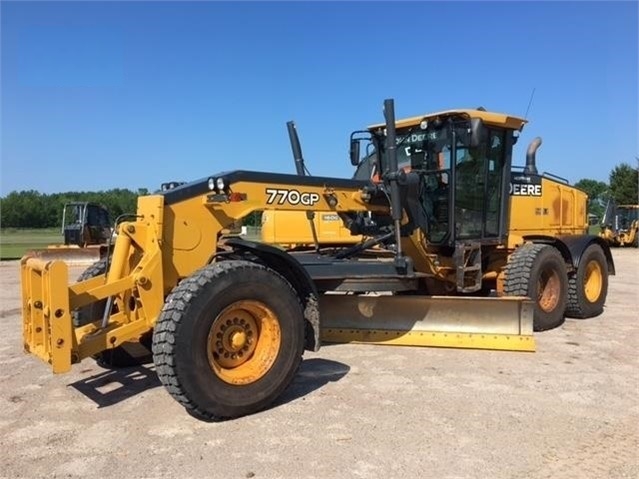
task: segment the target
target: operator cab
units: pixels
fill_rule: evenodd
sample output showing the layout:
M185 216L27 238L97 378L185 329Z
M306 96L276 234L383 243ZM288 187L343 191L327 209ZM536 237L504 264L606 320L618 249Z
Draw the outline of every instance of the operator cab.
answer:
M83 247L105 243L111 235L111 229L109 216L108 212L104 206L95 203L87 202L69 202L64 205L62 223L62 232L65 245L74 245Z
M414 227L421 229L430 245L453 245L457 242L471 240L487 244L500 242L506 235L509 198L508 192L513 144L525 123L523 119L477 109L473 110L453 110L404 119L396 122L396 151L399 170L406 172L403 182L405 193L403 204ZM370 126L366 132L355 132L351 137L351 161L363 170L368 169L374 182L376 177L380 180L390 172L388 155L385 150L385 124ZM359 159L360 142L366 143L366 157Z
M639 220L639 209L637 206L629 205L621 205L616 208L615 226L617 230L625 232L629 230L635 221Z

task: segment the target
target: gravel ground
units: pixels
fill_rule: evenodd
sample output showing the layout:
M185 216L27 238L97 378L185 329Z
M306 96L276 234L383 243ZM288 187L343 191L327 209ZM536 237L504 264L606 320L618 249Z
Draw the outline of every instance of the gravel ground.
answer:
M537 353L523 353L382 346L336 345L323 347L318 353L307 353L298 377L277 404L260 414L222 423L203 423L191 417L162 388L151 366L108 372L87 359L67 374L53 376L45 364L22 353L18 262L0 263L0 319L5 333L0 336L0 477L90 477L349 478L639 478L639 370L638 365L639 251L628 249L614 251L618 275L611 278L606 313L590 320L569 320L559 329L537 334Z

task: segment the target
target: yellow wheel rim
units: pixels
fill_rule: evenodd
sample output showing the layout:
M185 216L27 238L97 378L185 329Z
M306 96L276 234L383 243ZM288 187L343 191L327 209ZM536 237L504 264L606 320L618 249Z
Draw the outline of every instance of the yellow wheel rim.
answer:
M208 335L207 344L207 355L210 366L217 376L225 382L236 385L244 385L252 383L263 377L270 369L274 363L280 349L281 339L281 332L277 318L273 311L261 302L250 300L234 302L224 309L214 320Z
M591 303L596 302L600 297L603 285L603 273L600 265L597 261L593 260L587 264L584 277L584 291L586 299Z
M539 278L538 285L538 302L542 310L547 313L551 312L557 307L561 290L561 281L557 272L549 269L542 272Z

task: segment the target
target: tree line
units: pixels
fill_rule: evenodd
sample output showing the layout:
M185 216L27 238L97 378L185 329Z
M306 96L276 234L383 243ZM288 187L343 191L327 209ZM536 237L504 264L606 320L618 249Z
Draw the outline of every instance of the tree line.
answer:
M61 226L63 209L66 203L76 201L97 203L105 207L109 212L112 221L120 215L127 213L135 213L137 206L137 195L142 194L148 194L147 190L141 189L136 192L126 189L114 189L106 191L90 192L68 192L47 194L32 190L13 192L4 197L0 198L1 224L2 228L45 228Z
M601 219L604 213L608 201L612 201L618 205L627 204L639 204L639 168L634 168L627 163L621 163L611 170L608 183L591 179L582 179L575 183L575 186L585 191L589 197L589 213Z
M107 191L89 192L70 192L46 194L33 190L11 192L6 197L0 197L0 228L49 228L61 226L63 210L66 203L75 201L96 203L106 208L109 213L111 224L122 214L135 213L137 208L137 196L149 194L148 190L140 189L136 192L126 189L112 189ZM257 226L261 224L261 213L252 213L241 223L248 226Z

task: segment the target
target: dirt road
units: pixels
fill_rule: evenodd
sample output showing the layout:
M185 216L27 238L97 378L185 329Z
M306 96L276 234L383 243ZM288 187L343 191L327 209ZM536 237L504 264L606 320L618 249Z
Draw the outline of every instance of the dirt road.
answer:
M307 353L299 375L278 404L260 414L222 423L205 423L188 416L160 385L151 366L108 372L87 359L67 375L53 376L45 364L22 353L18 266L17 262L0 263L0 318L3 333L0 337L0 477L69 477L292 478L598 478L639 478L639 251L630 249L614 251L618 275L611 278L607 309L601 317L583 321L569 320L559 329L537 334L537 353L527 353L348 345L325 346L319 353Z

